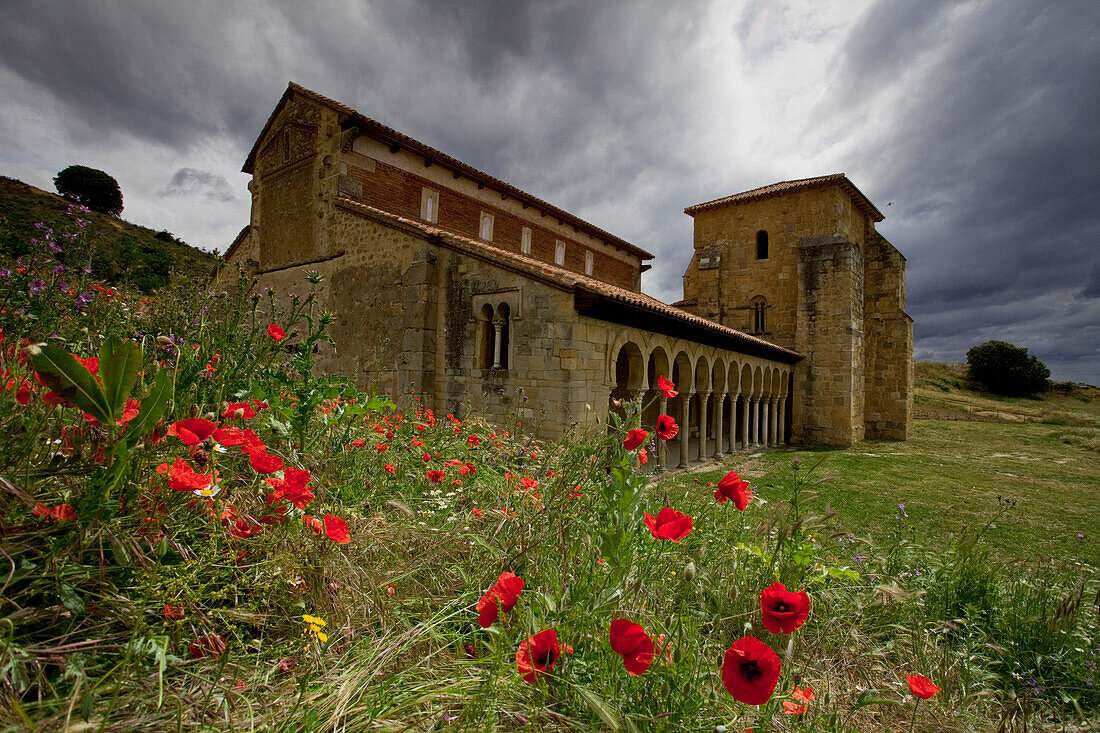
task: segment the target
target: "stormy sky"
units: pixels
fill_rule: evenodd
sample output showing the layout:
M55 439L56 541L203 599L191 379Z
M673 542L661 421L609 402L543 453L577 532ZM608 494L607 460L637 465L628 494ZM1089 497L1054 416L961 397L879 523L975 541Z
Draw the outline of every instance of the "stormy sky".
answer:
M118 179L125 196L124 217L209 249L224 249L248 219L247 179L239 167L289 80L294 80L549 201L658 255L642 289L668 302L681 297L681 276L691 254L691 221L684 206L781 180L843 171L887 216L878 229L908 257L908 312L915 318L916 357L961 362L968 347L995 337L1028 347L1050 366L1056 378L1100 383L1100 5L1096 0L945 0L543 1L151 2L0 0L0 173L51 190L55 173L73 162L103 169Z

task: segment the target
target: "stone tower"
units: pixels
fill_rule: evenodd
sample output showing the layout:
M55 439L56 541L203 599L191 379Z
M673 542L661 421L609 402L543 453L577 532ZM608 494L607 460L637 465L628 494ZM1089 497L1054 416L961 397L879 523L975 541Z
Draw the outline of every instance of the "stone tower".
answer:
M774 184L685 208L694 220L694 255L683 277L685 299L677 305L693 313L793 349L805 357L792 376L791 441L809 444L846 445L864 439L907 440L912 426L912 320L905 312L904 256L874 229L884 216L842 173Z

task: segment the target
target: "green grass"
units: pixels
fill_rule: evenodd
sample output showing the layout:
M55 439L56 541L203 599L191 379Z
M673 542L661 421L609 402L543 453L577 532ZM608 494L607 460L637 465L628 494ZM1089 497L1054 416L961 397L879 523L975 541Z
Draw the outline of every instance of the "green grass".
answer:
M997 513L1000 499L1016 503L990 527L985 539L1006 559L1040 562L1050 559L1067 566L1079 561L1100 568L1100 400L1090 399L1096 389L1077 389L1075 393L1052 392L1038 399L1000 398L953 387L944 394L961 404L978 405L1029 416L1025 422L998 422L968 419L974 414L958 411L956 419L915 420L913 437L905 443L865 442L844 450L790 449L728 458L721 467L670 479L675 484L715 482L731 468L752 479L765 500L785 499L779 477L789 470L791 460L799 457L807 466L823 460L815 474L826 479L819 488L820 500L838 511L837 521L844 530L884 543L904 533L926 544L947 546L959 533L980 528ZM919 365L918 372L930 373L951 365ZM918 395L930 388L927 380L918 381ZM899 504L904 504L909 517L899 521Z

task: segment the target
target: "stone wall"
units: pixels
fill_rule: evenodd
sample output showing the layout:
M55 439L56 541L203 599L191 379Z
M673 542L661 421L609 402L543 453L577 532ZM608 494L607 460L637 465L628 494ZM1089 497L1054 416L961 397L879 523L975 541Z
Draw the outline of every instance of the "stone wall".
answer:
M795 403L793 440L800 443L826 445L847 445L863 439L864 379L863 348L863 260L859 246L839 234L805 238L799 245L799 308L795 350L810 357L795 373L794 393L800 397Z
M757 335L788 348L794 348L799 311L799 244L804 238L836 233L861 246L863 242L863 215L838 186L805 190L694 213L694 255L684 275L684 299L698 299L698 305L687 308L698 315L749 333L754 333L754 314L750 303L755 296L762 296L767 300L766 330ZM756 236L760 230L768 231L769 258L759 261L756 256Z
M912 360L912 320L905 312L905 258L886 239L875 233L868 242L865 270L865 303L864 326L866 351L865 424L867 438L893 440L907 440L912 430L913 365Z

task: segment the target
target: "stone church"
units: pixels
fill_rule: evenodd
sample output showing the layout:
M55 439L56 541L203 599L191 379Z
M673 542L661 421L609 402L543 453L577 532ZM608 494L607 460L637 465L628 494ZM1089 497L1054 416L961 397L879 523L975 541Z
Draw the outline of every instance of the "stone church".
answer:
M685 208L694 221L694 255L684 277L684 300L668 305L641 292L641 277L652 254L553 205L319 94L291 82L270 116L242 168L251 177L251 220L226 252L227 278L234 262L280 293L301 292L308 270L324 275L318 290L320 307L338 316L332 332L339 350L319 355L319 368L353 377L363 387L402 400L415 391L436 413L477 413L502 423L518 420L542 438L568 431L601 429L619 398L642 398L647 426L662 412L674 416L682 429L657 461L673 467L739 450L784 444L846 445L866 438L905 440L912 423L912 324L904 309L904 257L874 229L884 215L842 174L782 182ZM655 385L661 374L675 381L679 395L667 401Z

